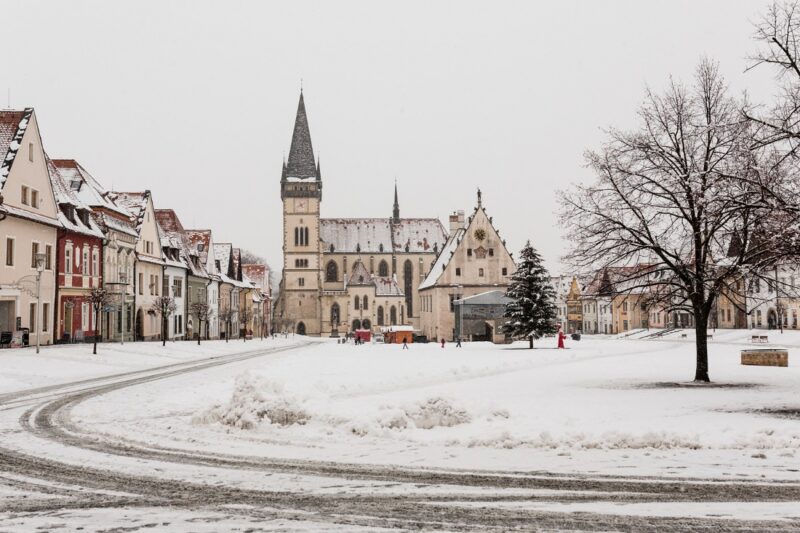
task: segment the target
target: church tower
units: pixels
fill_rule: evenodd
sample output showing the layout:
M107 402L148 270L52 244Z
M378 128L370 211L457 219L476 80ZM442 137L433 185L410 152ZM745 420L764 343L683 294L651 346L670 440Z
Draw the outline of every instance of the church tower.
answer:
M288 160L283 163L281 182L281 196L283 204L283 269L281 303L278 313L292 319L294 331L299 334L320 335L320 294L320 205L322 193L322 185L319 161L315 161L302 90L301 91Z

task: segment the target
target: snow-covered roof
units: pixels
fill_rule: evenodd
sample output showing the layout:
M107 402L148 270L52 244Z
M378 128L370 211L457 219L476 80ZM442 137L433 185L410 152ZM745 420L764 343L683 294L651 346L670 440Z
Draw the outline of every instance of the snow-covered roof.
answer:
M22 111L8 110L0 111L0 190L2 190L9 173L21 145L22 139L25 133L33 112L33 108L27 108Z
M269 270L266 264L251 264L242 264L243 276L246 276L256 287L262 291L267 292L269 291L269 285L268 276Z
M442 246L446 240L446 233L440 221L435 218L400 219L399 223L394 223L388 218L333 218L320 220L320 231L325 250L342 253L386 253L397 252L424 253L434 253L434 249Z
M53 191L59 209L57 217L60 223L66 230L76 233L101 238L105 237L104 233L92 215L90 207L77 196L64 179L59 170L47 156L46 158L48 171Z
M58 169L67 184L84 203L91 207L101 207L118 214L128 217L131 214L126 210L116 205L108 196L109 192L81 165L75 159L54 159L52 162Z
M362 286L373 285L372 277L362 260L358 260L353 264L353 268L347 283L348 286Z
M171 209L156 209L155 216L160 231L162 248L169 248L178 250L179 254L179 264L172 266L178 266L188 269L191 275L199 277L208 277L204 264L200 259L199 254L191 247L190 242L182 225L175 211ZM174 259L167 257L168 264L175 263Z
M107 196L118 206L127 210L134 220L134 226L138 234L140 233L150 195L150 191L142 192L112 192Z
M374 276L373 279L376 289L376 296L403 296L405 295L394 277L384 277Z
M460 241L465 234L466 228L458 228L450 237L440 253L430 271L419 287L419 291L434 286L448 265Z

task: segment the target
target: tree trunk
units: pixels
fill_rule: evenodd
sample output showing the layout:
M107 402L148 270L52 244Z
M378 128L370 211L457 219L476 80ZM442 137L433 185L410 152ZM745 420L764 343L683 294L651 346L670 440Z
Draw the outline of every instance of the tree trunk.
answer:
M98 331L97 326L99 315L99 311L95 311L95 333L93 345L93 355L97 355L97 341Z
M198 346L201 344L201 335L199 331L197 340ZM199 328L197 329L202 330L202 321L198 320L199 324L198 323Z
M164 346L165 348L167 333L166 335L167 329L167 325L166 327L167 322L166 318L162 313L162 346Z
M696 305L693 312L695 321L696 345L696 371L694 380L697 382L710 382L708 371L708 354L707 331L708 327L707 320L709 315Z
M533 349L534 347L534 340L532 335L530 336L529 337L529 349Z

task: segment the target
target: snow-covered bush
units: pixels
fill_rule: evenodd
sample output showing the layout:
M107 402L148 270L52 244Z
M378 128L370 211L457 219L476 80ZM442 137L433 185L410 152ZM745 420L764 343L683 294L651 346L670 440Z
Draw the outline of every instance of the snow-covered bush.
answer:
M195 424L219 423L241 429L251 429L263 422L280 426L302 425L309 421L311 416L300 404L298 400L285 394L283 384L259 378L255 378L246 373L236 378L234 390L231 400L226 405L217 405L208 410L198 414L192 419Z
M454 407L448 400L440 397L432 397L419 404L413 409L406 412L407 416L412 420L417 428L426 429L431 429L435 427L450 427L471 421L471 417L468 412L462 409Z

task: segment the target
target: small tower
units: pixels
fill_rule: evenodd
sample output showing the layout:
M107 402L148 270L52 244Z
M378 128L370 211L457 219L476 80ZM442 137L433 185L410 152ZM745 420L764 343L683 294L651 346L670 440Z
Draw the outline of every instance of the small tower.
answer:
M395 180L394 196L393 215L392 220L393 224L399 224L400 220L400 214L398 198L397 186L397 182Z

